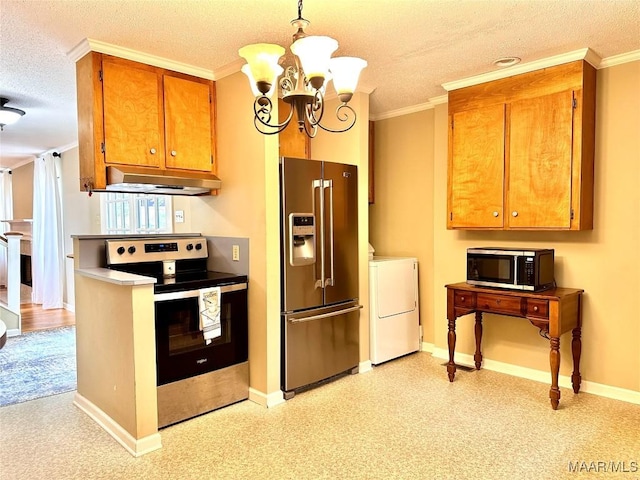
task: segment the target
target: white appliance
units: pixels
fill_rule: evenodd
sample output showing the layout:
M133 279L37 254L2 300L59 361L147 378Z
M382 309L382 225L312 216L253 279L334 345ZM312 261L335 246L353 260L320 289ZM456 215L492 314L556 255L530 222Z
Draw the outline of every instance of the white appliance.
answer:
M369 261L370 299L370 347L371 361L375 365L419 350L420 342L419 308L418 299L418 262L416 258L408 257L374 257Z

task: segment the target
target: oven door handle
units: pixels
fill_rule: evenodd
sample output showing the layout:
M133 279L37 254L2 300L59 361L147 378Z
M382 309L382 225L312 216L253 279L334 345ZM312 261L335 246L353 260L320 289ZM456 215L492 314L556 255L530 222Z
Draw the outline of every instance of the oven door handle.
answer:
M154 294L154 301L162 301L182 299L192 298L200 296L200 290L191 290L187 291L183 291L164 293ZM221 286L220 289L221 294L228 293L236 291L247 290L247 283L239 283L241 284L236 284Z

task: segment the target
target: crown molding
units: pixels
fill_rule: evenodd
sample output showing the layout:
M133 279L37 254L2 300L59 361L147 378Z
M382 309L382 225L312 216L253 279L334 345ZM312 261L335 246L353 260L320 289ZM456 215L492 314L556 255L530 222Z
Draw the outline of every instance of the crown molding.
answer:
M215 80L213 71L206 69L171 60L166 58L148 54L127 48L114 45L92 39L86 38L67 53L67 57L76 62L85 55L92 51L110 55L182 73L210 80Z
M219 80L226 77L234 74L240 72L242 67L247 61L243 58L239 58L233 62L222 67L213 72L215 80Z
M598 55L588 48L578 50L522 64L515 65L515 66L486 73L442 84L442 87L449 91L509 77L571 62L579 60L584 60L597 68L602 60Z
M607 68L618 65L635 61L640 61L640 50L634 51L609 57L603 59L600 64L597 68L602 69Z
M427 102L386 112L381 114L369 116L371 121L377 121L410 114L434 108L437 105L443 104L448 102L448 95L441 95L441 96L429 98Z

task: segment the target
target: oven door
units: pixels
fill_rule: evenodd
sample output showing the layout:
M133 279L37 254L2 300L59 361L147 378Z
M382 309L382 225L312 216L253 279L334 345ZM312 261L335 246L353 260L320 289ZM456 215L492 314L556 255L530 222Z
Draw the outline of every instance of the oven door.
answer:
M221 335L207 344L200 328L199 290L155 294L156 355L157 359L157 384L162 385L216 370L243 362L248 359L248 325L247 302L247 283L221 286L220 313Z

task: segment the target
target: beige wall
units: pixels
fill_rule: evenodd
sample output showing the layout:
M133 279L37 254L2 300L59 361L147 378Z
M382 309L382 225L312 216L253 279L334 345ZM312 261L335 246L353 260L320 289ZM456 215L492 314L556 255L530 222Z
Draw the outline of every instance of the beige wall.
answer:
M153 300L153 285L123 286L117 285L76 274L77 307L76 312L77 357L77 392L111 418L135 439L141 439L157 433L157 397ZM147 321L132 321L140 318Z
M423 330L423 341L433 343L434 322L433 317L433 190L434 113L433 109L375 122L375 154L374 171L375 203L369 207L370 220L370 242L377 256L409 256L418 257L420 322Z
M33 178L34 164L31 162L12 170L13 213L13 219L29 219L33 218Z
M425 129L434 130L433 152L426 157L433 162L433 203L432 222L422 228L433 228L433 261L420 266L433 269L432 297L434 306L433 341L436 348L446 349L447 326L445 284L464 280L466 247L483 245L522 245L554 248L556 252L556 279L559 285L584 289L583 318L583 343L581 369L583 380L640 392L640 324L634 301L640 294L640 280L637 275L640 265L640 216L636 213L640 202L640 88L640 61L598 70L597 90L594 230L581 232L475 232L446 230L447 134L447 105L438 105L435 110L419 121ZM392 210L390 206L407 189L418 199L426 179L418 175L423 158L415 151L406 158L416 173L413 180L384 170L395 166L386 152L406 151L406 140L396 134L381 138L376 167L376 204L372 209L371 227L372 239L385 247L413 234L415 226L384 228L385 217L377 210ZM528 321L510 317L487 315L483 339L483 355L488 359L543 371L549 368L549 344ZM463 316L458 322L457 352L474 354L472 319ZM570 335L561 337L561 375L571 375ZM376 130L401 132L408 122L405 117L376 122ZM434 119L434 127L429 127L429 115ZM416 136L414 142L422 142L421 137ZM421 309L425 299L421 293ZM425 331L425 341L431 336ZM426 211L421 217L429 219Z

